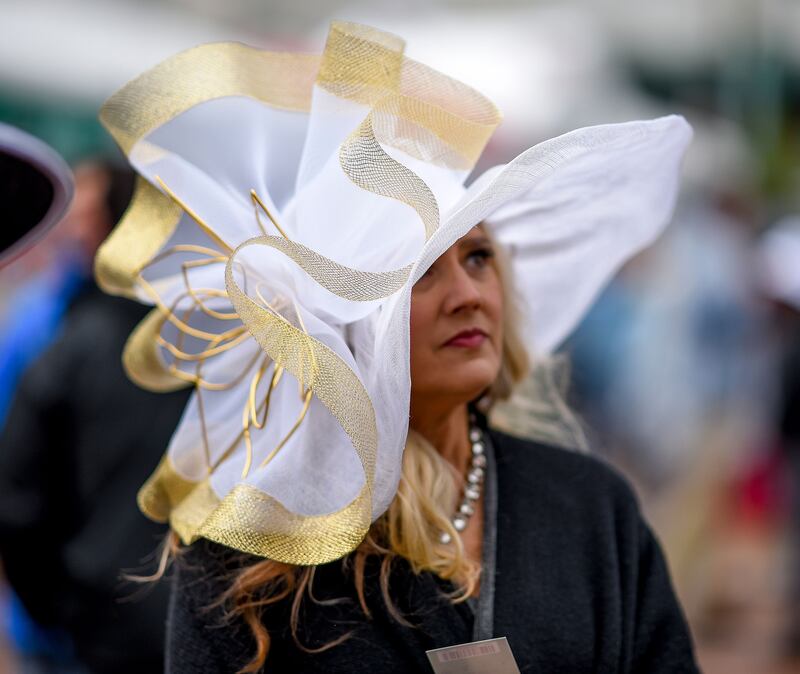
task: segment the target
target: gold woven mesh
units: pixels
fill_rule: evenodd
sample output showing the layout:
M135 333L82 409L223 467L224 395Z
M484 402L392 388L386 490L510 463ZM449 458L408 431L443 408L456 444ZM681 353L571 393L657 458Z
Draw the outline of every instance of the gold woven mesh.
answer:
M310 276L326 289L340 297L353 301L370 301L384 298L400 289L407 279L411 269L410 265L403 268L386 272L372 272L355 269L338 263L298 243L277 236L265 236L249 240L249 244L267 246L278 250L293 260Z
M106 292L135 298L135 279L143 268L166 242L175 229L181 217L181 211L173 202L144 179L138 176L131 203L120 222L100 247L95 257L94 272L99 286Z
M175 503L169 514L169 522L171 527L178 535L184 543L188 545L202 536L201 531L204 523L214 512L219 506L221 502L213 490L208 480L194 484L192 489L179 501ZM234 519L229 525L229 529L235 528ZM221 543L229 545L222 539Z
M238 43L216 43L199 46L173 56L133 80L108 99L101 109L100 119L124 152L128 155L138 140L195 105L210 100L227 96L247 96L276 108L301 111L309 111L312 87L319 67L320 57L316 55L269 52L252 48Z
M380 195L400 200L416 210L424 225L427 240L439 226L439 212L435 197L423 180L409 169L389 156L383 149L374 134L371 114L345 141L340 148L339 159L343 171L356 185Z
M150 477L139 491L137 498L138 505L142 512L152 519L159 522L168 522L174 508L184 501L199 484L195 482L186 480L175 469L167 456L163 457L156 470Z
M335 513L318 516L303 516L290 512L277 501L249 484L239 484L229 493L204 521L196 536L211 539L233 548L257 555L264 555L267 550L269 558L291 564L310 565L322 564L341 557L357 547L366 534L371 520L371 498L365 487L353 502Z
M338 97L369 105L399 89L405 42L399 37L362 25L335 21L331 26L321 61L316 83Z
M412 156L422 160L456 169L467 170L472 168L482 152L485 145L500 120L493 110L479 110L479 115L471 116L470 111L452 111L439 105L438 99L432 101L402 93L382 99L373 109L373 116L384 123L375 125L377 137L385 144L402 149Z
M380 142L399 148L420 159L437 162L447 156L445 165L469 169L476 161L501 118L498 109L477 91L430 68L403 56L404 42L393 35L367 27L335 21L331 27L320 67L317 85L342 98L364 104L392 119L390 124L383 125L378 134Z
M158 352L157 338L161 332L166 319L162 311L154 309L143 319L130 335L123 352L123 366L128 377L138 385L148 390L158 392L168 392L187 387L187 382L175 376L167 370Z
M269 550L271 559L287 563L307 565L324 563L338 558L359 544L365 532L362 528L370 519L369 493L364 488L353 502L338 512L322 516L301 516L288 511L277 501L250 485L240 484L220 501L207 481L193 482L183 479L166 457L139 493L138 502L140 509L152 519L169 524L187 546L199 538L206 538L251 554L262 556Z

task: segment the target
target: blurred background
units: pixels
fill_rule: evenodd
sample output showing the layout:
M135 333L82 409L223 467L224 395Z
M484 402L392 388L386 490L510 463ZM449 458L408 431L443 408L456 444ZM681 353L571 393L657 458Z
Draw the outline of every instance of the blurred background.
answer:
M506 161L533 144L579 126L681 113L694 125L695 138L687 158L681 199L673 223L659 241L620 272L564 349L573 364L569 396L595 446L632 479L663 546L696 640L701 667L709 674L800 672L800 169L800 3L795 0L538 0L413 0L357 4L319 0L0 0L0 118L51 143L77 171L77 197L71 215L36 248L0 271L0 420L14 424L12 398L32 399L19 414L72 413L115 418L96 406L75 413L74 387L93 385L78 379L98 350L116 354L139 314L99 300L88 278L91 256L131 192L131 177L96 116L102 101L131 78L174 53L205 41L236 40L276 50L321 51L331 18L363 22L404 36L408 55L472 85L493 99L505 115L477 170ZM105 672L102 654L64 634L39 629L53 607L25 611L18 595L36 591L16 587L3 593L0 672ZM165 403L129 392L130 409L151 409L155 432L133 466L122 456L107 459L112 473L133 476L110 497L99 482L80 485L75 523L99 497L135 514L135 489L155 465L184 402L176 397ZM53 530L33 531L34 518L59 505L46 505L29 484L1 484L0 518L10 511L6 546L56 550ZM70 589L79 605L87 592L130 598L131 590L101 580L90 551L108 543L101 533L122 524L97 517L97 528L40 570L56 574L61 563L82 580ZM8 428L0 445L0 468L38 476L44 469L30 458L11 457ZM62 432L57 439L15 438L16 445L66 443L57 452L62 459L71 452ZM141 531L141 563L158 542L158 529ZM46 457L47 470L74 470L87 455L57 462ZM87 620L77 608L60 607L62 620ZM15 578L13 553L3 549L7 578ZM81 445L103 453L103 441L80 437ZM158 597L151 596L154 629L160 629ZM77 661L100 663L88 670ZM57 377L66 393L53 388Z

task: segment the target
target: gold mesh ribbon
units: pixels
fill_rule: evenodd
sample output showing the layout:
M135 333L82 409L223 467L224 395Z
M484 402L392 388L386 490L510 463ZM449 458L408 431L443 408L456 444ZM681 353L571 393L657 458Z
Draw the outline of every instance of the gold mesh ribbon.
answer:
M397 36L362 25L344 22L333 22L330 28L316 83L340 98L370 105L386 95L399 89L403 60L404 41Z
M238 484L223 500L217 496L207 480L198 483L185 480L166 457L139 493L138 503L141 510L156 521L167 522L186 545L200 538L213 540L238 550L292 564L313 565L335 560L356 547L362 541L371 518L368 492L364 488L356 499L339 512L321 516L301 516L287 510L276 500L248 484Z
M246 96L276 108L300 111L309 111L312 87L319 67L319 55L279 53L255 49L238 43L215 43L196 47L171 57L135 79L109 98L101 109L100 119L127 156L136 143L151 132L192 107L206 101L229 96Z
M368 27L335 21L331 27L320 67L317 85L341 98L368 105L372 110L372 131L380 142L402 150L419 159L450 167L469 170L474 165L501 118L499 111L489 100L473 89L434 70L403 56L403 41L394 36Z
M138 505L142 512L152 519L159 522L168 522L174 510L178 506L198 487L198 483L183 478L173 466L169 458L164 456L158 467L139 491L137 498Z
M123 352L123 366L126 373L133 382L147 390L159 392L167 392L174 391L187 386L187 382L166 369L159 353L157 338L161 332L166 319L162 311L154 308L139 324L130 335Z
M402 164L390 157L382 148L375 135L372 122L373 118L370 114L364 121L342 144L339 155L340 164L345 174L358 186L380 195L400 200L415 209L419 215L425 227L426 240L430 238L439 225L439 211L434 195L422 179Z
M400 289L407 279L411 269L410 265L400 269L383 272L372 272L355 269L338 263L301 244L276 236L263 236L249 240L246 245L262 245L276 249L291 259L307 274L328 291L342 298L352 301L370 301L385 298Z
M172 234L180 221L182 212L172 201L143 178L138 176L131 204L120 222L99 249L95 257L94 270L97 283L105 292L136 298L135 280L143 268L156 254Z

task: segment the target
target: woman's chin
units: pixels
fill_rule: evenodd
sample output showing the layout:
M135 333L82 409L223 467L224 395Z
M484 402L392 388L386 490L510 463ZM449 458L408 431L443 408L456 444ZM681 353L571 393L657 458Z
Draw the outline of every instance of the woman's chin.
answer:
M465 403L474 399L489 387L496 380L498 372L495 363L472 362L463 364L453 369L442 373L441 386L447 389L451 394L463 399Z

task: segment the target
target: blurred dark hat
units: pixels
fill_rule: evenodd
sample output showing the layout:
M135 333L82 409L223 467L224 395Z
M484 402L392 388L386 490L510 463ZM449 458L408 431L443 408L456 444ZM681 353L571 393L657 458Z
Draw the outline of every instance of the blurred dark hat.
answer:
M37 138L14 127L0 123L0 266L6 264L29 247L51 227L63 217L72 199L74 190L72 175L66 163L53 149Z

